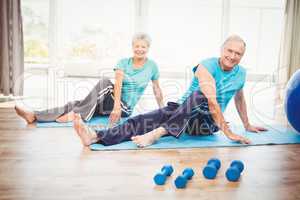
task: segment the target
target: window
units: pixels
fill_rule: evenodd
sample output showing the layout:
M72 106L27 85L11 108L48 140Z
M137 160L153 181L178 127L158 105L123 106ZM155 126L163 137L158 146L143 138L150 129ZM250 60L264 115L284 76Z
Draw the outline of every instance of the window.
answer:
M99 71L102 68L112 68L121 57L130 56L131 42L131 38L134 32L134 17L135 13L134 6L134 0L128 0L124 1L114 0L109 1L103 0L89 0L85 1L79 0L65 0L61 2L61 15L60 30L61 40L60 50L62 60L60 61L68 72L74 71L74 65L85 71L88 69L92 71L97 70Z
M44 1L36 0L23 0L22 3L23 28L24 36L24 54L25 66L30 66L27 64L47 64L49 61L49 51L48 40L49 18L49 0L42 0Z
M149 3L149 8L147 22L147 30L153 39L153 45L151 48L151 54L163 68L160 70L167 71L183 72L185 68L197 64L201 59L218 55L221 38L221 26L222 22L221 18L222 14L222 1L220 0L207 1L203 0L188 0L184 1L178 0L166 0L162 1L158 0L151 0Z
M229 27L230 33L237 33L243 37L246 41L247 45L246 53L243 59L243 63L248 69L248 73L271 74L277 69L280 42L281 32L282 32L284 1L280 0L261 0L245 1L231 0L230 15L230 23Z
M227 0L213 0L209 1L203 0L121 0L88 0L84 1L78 0L22 0L24 24L25 58L26 63L50 63L55 66L63 68L67 74L84 75L92 75L106 68L110 70L121 57L131 56L131 39L134 31L144 31L149 33L153 41L149 56L159 63L162 72L175 72L181 75L183 71L205 58L219 55L220 47L224 37L230 34L240 34L247 42L247 51L241 63L248 69L249 74L272 74L277 67L279 49L283 18L284 0L253 0L249 1Z

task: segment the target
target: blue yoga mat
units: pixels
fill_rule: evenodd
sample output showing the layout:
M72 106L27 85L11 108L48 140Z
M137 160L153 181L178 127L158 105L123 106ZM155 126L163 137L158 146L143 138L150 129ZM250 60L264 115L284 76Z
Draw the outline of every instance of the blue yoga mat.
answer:
M209 136L190 136L186 134L182 134L179 139L169 136L161 138L154 144L150 146L142 149L165 149L188 148L211 147L220 147L243 146L265 145L286 144L300 144L300 134L293 130L288 128L280 127L268 127L269 131L258 133L253 133L245 132L244 128L238 127L233 128L235 133L240 134L249 138L252 143L248 145L241 144L230 140L220 132L214 134ZM132 141L128 141L116 145L106 146L99 144L94 144L90 145L90 150L130 150L139 149Z
M241 146L247 146L242 144L232 141L227 138L222 133L218 132L213 135L209 136L190 136L186 134L182 134L180 138L177 139L171 136L164 137L159 140L154 144L143 149L163 149L186 148L209 147L218 147ZM235 133L240 134L249 138L253 143L249 145L263 145L286 144L296 144L300 143L300 135L295 130L288 128L277 126L267 127L269 129L267 132L257 133L251 133L247 132L241 127L231 127ZM130 141L115 145L106 146L99 144L94 144L90 146L90 150L120 150L139 149L135 144ZM98 129L102 127L98 125L104 125L104 126L108 124L108 117L95 117L90 120L87 124ZM56 127L70 127L73 125L72 122L67 123L45 122L43 123L36 123L37 127L43 128ZM127 118L123 118L120 123L124 122Z
M65 127L71 127L73 126L73 122L64 123L50 122L37 122L36 125L37 128L48 128ZM93 126L98 127L100 125L104 125L105 127L108 123L108 117L102 117L98 116L100 117L94 117L89 121L85 123L89 125L89 126ZM124 122L127 118L122 118L119 123L120 123Z

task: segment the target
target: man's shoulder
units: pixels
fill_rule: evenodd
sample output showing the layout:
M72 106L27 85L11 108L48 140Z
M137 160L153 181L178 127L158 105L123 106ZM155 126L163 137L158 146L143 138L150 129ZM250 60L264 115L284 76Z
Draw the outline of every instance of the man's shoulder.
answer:
M246 73L246 68L240 65L237 65L239 73L243 74L244 76Z
M205 68L212 74L214 74L219 65L218 62L219 64L218 60L220 60L216 57L211 57L200 61L199 64ZM193 72L195 72L197 68L197 66L193 68Z

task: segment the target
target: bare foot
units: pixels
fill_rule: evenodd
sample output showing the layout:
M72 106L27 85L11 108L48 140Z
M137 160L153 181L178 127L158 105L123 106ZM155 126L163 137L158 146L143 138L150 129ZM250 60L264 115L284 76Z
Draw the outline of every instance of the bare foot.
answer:
M80 138L82 143L84 146L88 146L92 144L97 142L99 140L95 131L91 129L89 129L89 127L85 125L81 118L82 117L78 114L74 114L74 118L73 125L76 132Z
M33 112L27 111L26 111L17 106L15 106L15 110L18 115L24 119L25 119L28 124L29 124L33 123L36 119L35 114Z
M139 147L145 147L151 145L161 137L166 134L167 134L166 130L164 128L160 127L161 128L154 129L154 130L143 135L140 135L131 137L131 140Z
M59 117L55 120L56 122L63 123L73 121L75 117L75 113L72 111Z

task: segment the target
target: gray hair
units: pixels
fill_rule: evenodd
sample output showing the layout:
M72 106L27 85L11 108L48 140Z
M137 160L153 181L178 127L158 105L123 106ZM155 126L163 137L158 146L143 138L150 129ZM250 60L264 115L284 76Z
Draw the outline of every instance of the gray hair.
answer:
M145 33L138 33L134 35L132 41L132 45L133 45L135 41L140 40L141 40L145 41L148 45L149 48L151 44L151 39L149 35Z
M222 46L223 49L225 45L229 42L234 41L243 43L243 44L246 49L246 43L245 42L240 36L236 35L232 35L228 37L224 42Z

